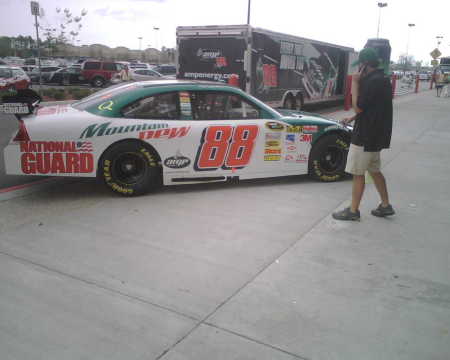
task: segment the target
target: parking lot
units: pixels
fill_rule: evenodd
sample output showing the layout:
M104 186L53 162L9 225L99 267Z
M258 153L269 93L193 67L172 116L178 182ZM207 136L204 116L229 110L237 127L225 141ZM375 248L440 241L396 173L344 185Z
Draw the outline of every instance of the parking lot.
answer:
M436 98L433 90L396 98L394 105L394 128L392 148L382 154L383 167L397 215L389 219L374 218L369 211L379 203L373 184L368 184L361 210L362 223L338 223L330 217L332 212L349 202L352 182L318 183L305 176L243 182L239 184L217 184L167 187L156 193L134 198L118 197L93 180L60 181L43 191L0 198L0 346L3 359L149 359L179 360L220 359L343 359L347 360L394 359L398 360L447 359L450 349L450 246L448 239L450 198L449 182L450 172L450 106L448 98Z

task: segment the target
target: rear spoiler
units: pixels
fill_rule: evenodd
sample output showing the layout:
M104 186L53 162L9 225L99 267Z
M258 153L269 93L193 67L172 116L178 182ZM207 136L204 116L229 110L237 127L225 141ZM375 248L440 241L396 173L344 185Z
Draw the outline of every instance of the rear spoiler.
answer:
M13 91L14 92L9 91L0 95L0 113L5 114L9 114L16 115L19 119L21 115L27 115L32 114L42 100L41 96L33 90L29 89L25 89L21 90Z

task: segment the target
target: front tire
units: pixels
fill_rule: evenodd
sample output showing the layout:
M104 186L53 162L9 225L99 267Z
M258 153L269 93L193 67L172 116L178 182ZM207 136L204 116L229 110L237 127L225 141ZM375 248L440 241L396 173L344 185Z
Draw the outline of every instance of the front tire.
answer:
M329 182L341 180L345 177L345 168L349 146L348 141L344 139L336 134L331 134L319 139L317 143L313 147L310 154L309 165L309 173L314 179L325 182Z
M106 150L99 162L99 175L107 186L113 191L124 196L135 196L145 194L158 188L161 183L161 170L158 164L158 159L157 155L143 144L136 141L127 141L116 144Z

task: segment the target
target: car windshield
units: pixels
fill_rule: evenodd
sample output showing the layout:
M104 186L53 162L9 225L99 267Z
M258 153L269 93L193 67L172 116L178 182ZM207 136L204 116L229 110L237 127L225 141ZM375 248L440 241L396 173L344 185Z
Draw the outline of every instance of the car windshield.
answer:
M8 78L12 77L12 73L11 69L7 68L0 68L0 78Z
M97 92L79 101L72 104L72 107L79 110L84 110L89 107L98 103L100 103L110 98L126 92L135 87L137 84L131 83L130 84L120 85L115 87L111 87Z

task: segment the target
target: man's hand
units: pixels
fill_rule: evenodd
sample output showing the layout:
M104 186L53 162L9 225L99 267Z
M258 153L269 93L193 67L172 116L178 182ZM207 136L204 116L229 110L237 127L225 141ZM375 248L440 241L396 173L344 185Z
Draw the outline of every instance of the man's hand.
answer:
M354 121L355 117L356 116L351 116L353 117L348 117L344 118L339 122L343 125L347 125Z

